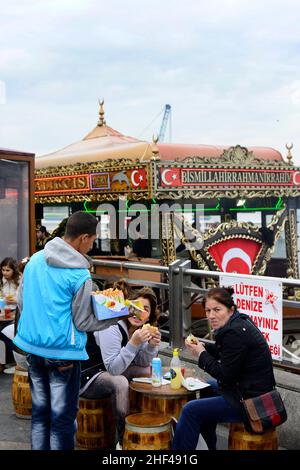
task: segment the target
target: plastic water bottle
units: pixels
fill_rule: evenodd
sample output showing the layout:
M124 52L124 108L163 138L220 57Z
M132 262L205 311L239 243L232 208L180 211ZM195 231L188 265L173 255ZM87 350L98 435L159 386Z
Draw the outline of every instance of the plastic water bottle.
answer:
M5 314L5 306L6 304L4 299L2 298L0 298L0 317L4 318Z
M153 387L158 387L162 385L162 368L161 359L156 357L152 359L152 378L151 382Z
M171 361L170 366L171 384L170 385L172 389L179 389L181 386L182 382L181 363L179 357L179 353L178 349L174 349L173 352L173 356Z

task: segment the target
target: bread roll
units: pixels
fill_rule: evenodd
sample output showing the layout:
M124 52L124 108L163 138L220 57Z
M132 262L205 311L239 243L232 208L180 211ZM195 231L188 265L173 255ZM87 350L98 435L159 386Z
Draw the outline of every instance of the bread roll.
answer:
M196 344L198 343L197 339L193 334L189 334L187 338L186 339L187 342L191 344Z

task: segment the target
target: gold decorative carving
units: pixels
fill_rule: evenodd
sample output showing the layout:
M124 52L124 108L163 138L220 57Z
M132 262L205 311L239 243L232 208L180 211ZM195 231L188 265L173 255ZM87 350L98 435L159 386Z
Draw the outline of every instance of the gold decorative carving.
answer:
M240 198L245 198L249 199L263 197L282 197L284 196L289 197L293 197L300 196L300 189L294 189L285 187L284 189L272 190L263 189L259 190L251 190L247 191L245 188L236 190L225 190L209 191L201 190L203 191L183 190L177 190L172 192L159 190L154 193L154 197L160 200L163 199L179 200L180 199L206 199L227 198L231 199Z
M235 165L242 166L253 164L254 161L256 164L262 161L254 157L253 152L254 151L250 151L245 147L238 145L230 147L229 149L224 149L223 153L219 156L215 157L205 157L200 159L204 163L210 163L219 162L226 163L231 165ZM183 161L188 163L193 162L194 157L189 157Z
M162 212L160 216L161 241L162 247L162 252L163 264L167 266L172 262L176 260L176 252L174 238L174 224L173 220L174 214L172 213L166 213Z
M57 195L41 196L35 196L35 203L47 204L77 202L82 202L86 201L91 202L101 202L105 201L109 202L116 201L120 198L120 193L96 193L80 194ZM149 200L149 193L144 191L145 192L127 193L126 196L128 200Z
M274 232L274 240L272 246L265 246L262 254L263 256L263 260L261 265L257 271L257 275L264 275L265 271L273 253L275 249L276 244L279 239L284 231L287 220L286 204L282 209L273 215L271 223L266 227ZM256 268L256 266L253 267Z
M274 182L273 187L258 185L245 185L233 188L230 184L219 185L219 189L208 189L204 182L201 190L198 185L191 185L187 188L180 187L166 188L159 187L158 178L159 172L161 168L168 168L172 169L177 168L181 169L185 168L201 170L202 169L211 170L239 170L240 168L254 172L257 170L275 171L273 170L291 170L290 163L283 161L278 161L262 160L255 157L253 152L244 147L238 145L226 150L218 157L203 157L191 156L179 161L178 159L171 162L158 162L156 169L157 173L156 178L156 188L158 188L154 196L158 199L169 199L173 200L184 199L198 199L223 197L232 199L248 197L248 199L260 197L280 197L284 196L291 197L295 197L300 195L300 187L293 186L282 186L278 185Z
M91 174L99 172L110 172L127 171L133 169L147 169L148 189L130 189L124 192L128 199L136 200L149 199L150 194L152 198L152 176L149 171L150 165L146 164L142 164L137 160L134 162L128 159L122 159L117 161L112 159L99 162L76 164L58 167L49 167L36 170L35 174L35 178L58 178L64 176L71 176L83 174ZM84 190L80 193L75 193L69 192L68 195L64 194L44 194L35 195L35 203L62 203L74 201L74 202L89 201L113 201L118 200L120 193L118 190L113 191L108 189L99 191L95 190L86 192Z
M234 220L220 224L218 227L210 229L202 234L194 228L180 215L176 214L174 221L174 228L177 235L189 251L191 257L197 264L200 269L209 270L212 265L214 270L220 270L215 261L209 252L209 248L221 240L228 240L236 238L242 238L248 240L258 241L262 244L253 264L251 273L263 275L273 252L277 241L280 237L283 230L286 219L286 206L275 214L267 228L274 232L274 241L271 247L263 242L261 233L258 227L251 223L241 222L239 223ZM184 231L187 231L188 237L182 232L182 224L184 224ZM203 240L203 246L201 246L201 240ZM193 243L189 242L193 238Z
M149 163L148 170L148 181L150 196L151 198L154 197L155 188L157 187L157 176L156 165L156 161L152 161Z
M288 209L288 217L285 228L286 242L287 256L288 266L287 270L289 279L290 278L300 279L299 278L298 251L297 234L296 209Z
M104 110L104 99L100 100L102 101L99 100L99 118L98 123L97 125L101 127L102 126L106 125L106 122L104 118L105 113Z
M200 166L220 168L235 168L246 167L252 169L259 167L259 169L270 169L279 168L286 169L290 165L286 162L282 160L277 161L263 160L254 156L253 151L250 151L245 147L237 145L224 150L220 156L214 157L200 157L194 156L188 157L180 161L188 164Z
M192 245L182 234L178 227L175 226L174 229L182 244L186 245L185 246L189 251L191 258L196 262L199 269L204 270L209 270L209 267L205 261L197 251Z
M196 262L199 269L205 270L209 270L209 266L197 250L196 247L199 249L203 245L203 241L202 234L193 227L191 225L183 216L178 214L174 214L174 229L176 234L179 238L181 242L189 251L191 258ZM182 224L186 228L184 229L185 233L182 232ZM194 239L193 243L189 240ZM189 235L188 239L185 235Z
M243 229L249 231L254 232L258 234L259 232L259 228L253 224L249 222L237 222L236 220L232 220L229 222L221 223L218 227L210 229L203 234L203 239L206 240L218 234L219 233L225 232L225 233L232 229Z
M231 147L223 152L224 153L220 156L220 160L224 162L228 162L230 164L236 165L236 164L240 166L245 165L252 164L254 160L256 163L258 159L254 157L253 151L250 151L245 147L238 145L235 146Z
M160 160L159 149L157 145L158 139L159 141L157 134L155 137L153 134L151 147L152 151L151 161L156 161Z
M54 176L65 176L84 173L88 172L113 171L118 171L143 168L147 167L147 165L141 165L138 159L134 160L120 158L120 160L109 159L102 161L96 162L78 163L70 165L62 166L54 166L35 170L35 178L49 177Z
M293 143L291 143L291 145L286 144L286 149L288 150L288 154L287 157L288 163L289 165L293 165L292 158L293 158L291 152L292 147L293 149Z

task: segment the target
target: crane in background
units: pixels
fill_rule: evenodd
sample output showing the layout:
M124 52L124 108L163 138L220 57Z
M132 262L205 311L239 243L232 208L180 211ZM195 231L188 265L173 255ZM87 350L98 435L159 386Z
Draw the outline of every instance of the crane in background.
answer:
M163 142L165 137L166 130L169 119L170 121L171 113L171 105L167 104L166 103L165 108L163 118L160 129L158 137L158 141L161 142ZM171 128L169 123L169 127L170 139L171 141Z

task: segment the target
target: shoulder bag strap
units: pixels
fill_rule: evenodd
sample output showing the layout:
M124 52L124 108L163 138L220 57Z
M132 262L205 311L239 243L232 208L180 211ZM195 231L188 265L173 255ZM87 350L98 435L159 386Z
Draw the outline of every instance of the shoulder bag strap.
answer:
M124 328L118 323L117 325L118 325L120 331L122 336L122 340L121 347L127 346L126 345L128 342L128 336Z

